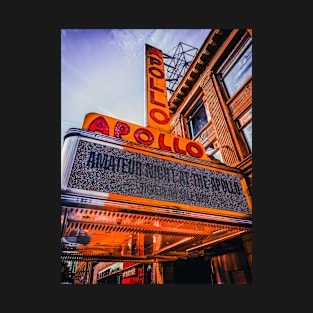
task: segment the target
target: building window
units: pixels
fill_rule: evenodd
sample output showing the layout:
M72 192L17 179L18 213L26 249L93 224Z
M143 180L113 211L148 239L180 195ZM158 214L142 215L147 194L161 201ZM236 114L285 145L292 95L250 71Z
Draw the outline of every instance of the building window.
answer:
M216 159L223 163L223 159L220 151L218 148L215 148L216 143L213 143L206 148L206 152L209 156L213 156Z
M239 128L248 146L251 153L252 153L252 108L250 107L238 120L238 122Z
M187 122L191 139L195 138L200 131L206 126L210 119L210 116L206 109L202 98L198 100L190 113L188 119L187 117Z
M234 55L223 68L220 74L225 87L229 97L232 97L236 92L252 74L252 38L248 37L246 40L235 53Z

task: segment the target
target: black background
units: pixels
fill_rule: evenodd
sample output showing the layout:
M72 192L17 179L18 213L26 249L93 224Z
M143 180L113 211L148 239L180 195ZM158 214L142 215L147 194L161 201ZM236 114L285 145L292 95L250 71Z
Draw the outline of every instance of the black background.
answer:
M299 171L301 160L290 153L290 139L286 125L286 107L293 99L299 101L299 96L292 98L295 69L288 63L292 46L288 38L299 39L301 32L282 25L283 15L280 9L246 1L226 3L214 2L169 3L153 2L137 5L133 2L120 3L92 2L51 5L45 2L35 6L26 2L2 13L9 18L2 30L3 96L3 170L8 174L2 175L4 188L2 210L8 215L3 218L6 236L2 252L2 283L6 293L11 294L10 309L15 306L31 310L68 312L121 311L125 310L138 311L186 311L190 312L229 311L251 312L255 310L271 310L271 306L280 307L291 301L298 305L291 287L301 286L305 268L296 262L303 259L300 248L301 240L296 240L291 230L300 229L295 223L305 215L302 197L294 199L297 183L292 177L293 173ZM103 286L91 285L60 285L60 171L61 95L61 28L253 28L253 151L253 283L249 285L210 286L206 285L148 285Z

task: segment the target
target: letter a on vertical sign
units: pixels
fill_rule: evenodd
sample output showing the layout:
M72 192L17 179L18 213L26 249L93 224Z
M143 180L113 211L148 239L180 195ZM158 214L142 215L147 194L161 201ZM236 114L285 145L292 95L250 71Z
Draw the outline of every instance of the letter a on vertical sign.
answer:
M146 95L147 107L146 116L147 126L155 128L160 130L168 132L170 131L169 116L169 111L167 98L166 83L166 79L164 69L164 60L162 51L151 46L146 44Z

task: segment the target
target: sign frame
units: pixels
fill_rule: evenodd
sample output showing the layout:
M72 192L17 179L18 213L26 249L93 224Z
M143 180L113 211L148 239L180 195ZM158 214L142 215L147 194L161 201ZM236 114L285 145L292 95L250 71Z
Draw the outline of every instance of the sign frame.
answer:
M252 210L251 199L244 177L239 170L197 159L185 156L178 156L171 152L166 152L151 148L145 147L140 147L124 140L84 130L71 128L67 132L64 139L64 147L62 151L62 166L61 189L63 195L70 195L74 196L95 198L99 200L104 200L104 202L113 202L126 203L139 206L147 207L151 206L155 207L172 208L187 212L202 213L220 216L233 217L251 219L252 215ZM73 166L74 160L78 146L80 141L87 141L91 143L103 145L159 159L197 167L218 173L223 173L229 175L238 177L241 184L242 191L248 206L250 212L241 212L201 206L162 200L154 200L150 198L143 198L136 196L132 196L73 188L67 187Z

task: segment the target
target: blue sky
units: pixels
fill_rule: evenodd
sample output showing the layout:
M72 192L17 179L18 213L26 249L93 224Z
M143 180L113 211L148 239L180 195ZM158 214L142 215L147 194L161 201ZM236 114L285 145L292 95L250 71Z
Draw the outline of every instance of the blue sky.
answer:
M164 53L172 55L180 42L199 49L209 33L211 29L61 29L61 146L63 142L63 138L67 129L74 127L81 128L86 114L92 112L106 115L139 125L146 126L144 120L145 104L145 44L158 48Z

